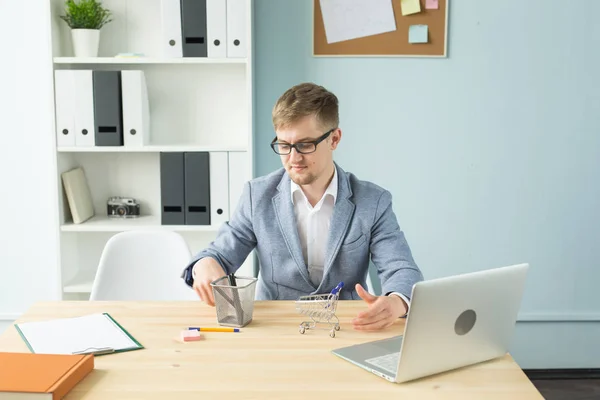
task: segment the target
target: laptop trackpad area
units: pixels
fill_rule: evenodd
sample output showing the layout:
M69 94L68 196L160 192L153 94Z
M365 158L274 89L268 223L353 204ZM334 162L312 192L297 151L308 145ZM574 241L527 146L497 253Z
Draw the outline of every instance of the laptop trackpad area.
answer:
M397 336L392 338L356 345L334 350L335 353L358 364L362 364L367 367L376 369L388 374L395 375L397 370L398 359L402 342L403 336Z
M397 371L398 363L400 352L394 352L396 353L391 353L384 355L372 358L366 359L365 362L371 366L379 368L384 370L390 374L395 375Z

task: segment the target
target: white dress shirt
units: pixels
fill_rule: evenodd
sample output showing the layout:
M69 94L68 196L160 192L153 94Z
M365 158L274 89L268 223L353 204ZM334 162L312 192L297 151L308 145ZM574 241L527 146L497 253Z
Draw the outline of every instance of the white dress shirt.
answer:
M334 167L334 175L324 194L317 204L313 207L310 203L301 188L291 179L291 200L293 204L297 223L299 237L305 262L307 266L310 279L315 286L319 286L323 276L326 249L329 233L330 223L338 191L337 169ZM397 292L389 293L394 294L400 297L410 306L409 300L403 295Z
M308 271L311 281L315 286L319 286L323 276L325 251L327 244L331 218L336 200L338 188L337 179L337 169L334 168L334 175L324 194L317 204L313 207L310 203L301 188L291 179L291 200L294 205L294 209L295 213L300 241L305 263L308 267Z

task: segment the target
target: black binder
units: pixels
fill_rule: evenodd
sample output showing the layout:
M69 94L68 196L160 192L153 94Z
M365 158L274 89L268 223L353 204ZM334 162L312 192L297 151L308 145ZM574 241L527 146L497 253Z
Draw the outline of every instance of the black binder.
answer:
M185 225L210 225L210 177L209 152L190 152L185 154L185 168Z
M94 108L95 130L95 146L123 146L123 115L122 106L121 71L101 71L93 70L93 92Z
M161 197L161 217L162 225L185 225L184 200L185 185L184 178L184 153L180 152L165 152L160 154L160 175Z
M207 23L206 0L181 0L182 45L183 57L207 57Z

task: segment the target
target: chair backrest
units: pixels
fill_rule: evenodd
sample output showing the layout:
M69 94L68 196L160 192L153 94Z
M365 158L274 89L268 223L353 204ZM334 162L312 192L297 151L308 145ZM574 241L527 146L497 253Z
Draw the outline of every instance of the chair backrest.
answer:
M102 253L89 300L199 300L194 290L187 286L181 276L182 271L191 260L191 254L188 246L182 236L173 231L161 230L144 230L117 233L108 240Z

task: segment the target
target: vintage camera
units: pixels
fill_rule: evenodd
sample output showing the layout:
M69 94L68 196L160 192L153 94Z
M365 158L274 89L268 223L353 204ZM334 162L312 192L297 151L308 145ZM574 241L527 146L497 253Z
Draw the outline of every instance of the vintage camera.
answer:
M135 199L131 198L115 196L108 199L107 206L107 213L109 217L120 218L132 218L140 216L140 206Z

